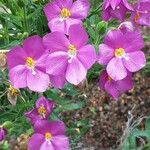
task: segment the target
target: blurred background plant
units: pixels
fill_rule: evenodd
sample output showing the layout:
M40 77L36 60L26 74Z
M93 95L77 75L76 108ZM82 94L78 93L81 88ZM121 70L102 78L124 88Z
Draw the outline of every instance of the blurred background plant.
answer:
M27 140L27 137L32 133L31 126L24 116L23 116L24 112L33 108L35 101L39 96L39 94L26 90L13 89L8 81L6 63L6 59L5 52L15 45L19 44L27 37L31 35L37 34L42 36L49 32L46 18L43 12L43 6L50 0L0 0L0 70L0 124L1 124L7 121L12 121L13 125L5 142L1 143L0 148L4 150L11 149L9 143L9 137L12 137L18 141L20 141L23 139ZM62 119L66 123L67 127L67 135L70 137L72 150L76 145L79 140L89 129L91 125L89 118L83 116L83 117L78 120L71 116L67 115L71 112L84 109L89 102L87 98L85 93L85 89L88 85L88 84L75 87L68 83L62 91L54 89L50 89L44 93L44 96L55 101L57 105L50 119ZM100 17L101 8L102 4L102 0L91 0L91 10L88 17L84 22L84 25L90 37L89 42L93 44L98 51L98 46L103 40L105 34L110 28L117 27L119 23L113 20L108 23L104 22ZM146 137L146 142L143 146L143 150L150 150L150 140L149 133L150 119L148 118L146 122L144 131L139 131L134 125L133 129L125 140L125 142L123 146L124 150L132 150L136 149L136 137ZM87 83L90 83L94 80L98 78L99 74L103 67L97 64L96 63L88 73L87 79ZM148 59L147 66L143 70L143 76L150 74L150 59L148 56L147 61ZM150 35L144 35L145 42L150 42ZM94 106L89 109L93 114L96 113Z

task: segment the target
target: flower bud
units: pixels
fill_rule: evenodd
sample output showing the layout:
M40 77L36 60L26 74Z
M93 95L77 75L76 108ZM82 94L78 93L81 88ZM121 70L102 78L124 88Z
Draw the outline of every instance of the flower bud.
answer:
M3 126L4 129L8 129L12 128L13 124L11 121L7 121L5 122L4 122L2 126Z
M107 22L103 21L102 21L98 23L96 29L97 27L97 31L100 33L105 33L107 29Z

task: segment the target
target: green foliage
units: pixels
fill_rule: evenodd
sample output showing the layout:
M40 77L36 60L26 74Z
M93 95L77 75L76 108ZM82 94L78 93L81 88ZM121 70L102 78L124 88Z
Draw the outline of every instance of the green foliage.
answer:
M143 130L139 130L138 127L135 127L130 133L130 134L124 142L123 145L122 150L149 150L150 148L150 117L148 117L145 122L145 129Z

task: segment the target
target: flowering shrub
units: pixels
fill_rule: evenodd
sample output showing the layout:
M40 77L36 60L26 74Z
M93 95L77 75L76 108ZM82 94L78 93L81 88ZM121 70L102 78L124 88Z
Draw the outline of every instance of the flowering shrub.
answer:
M130 3L126 0L104 0L104 2L84 0L66 0L40 1L26 2L26 0L22 0L13 3L18 10L14 11L13 6L7 2L3 1L2 7L6 13L2 13L2 26L7 29L3 36L5 43L1 48L10 48L7 52L7 56L8 80L6 84L9 87L7 92L8 99L12 105L16 105L17 99L19 95L22 100L29 101L21 113L26 117L33 127L33 131L28 141L28 150L69 150L69 142L68 138L65 134L65 126L58 116L63 110L67 110L79 109L83 107L83 101L77 104L61 98L58 93L58 88L63 93L65 88L68 92L73 88L84 82L89 74L91 69L97 65L101 66L99 81L99 87L107 92L113 99L117 100L121 94L133 88L134 83L132 81L133 73L138 71L146 66L146 58L142 49L144 46L144 40L141 34L140 25L150 26L150 2L147 0L138 0L135 4ZM9 129L5 129L2 124L0 128L0 142L4 139ZM118 22L114 28L109 27L109 22L113 19ZM8 28L12 28L14 37L10 37ZM17 23L14 20L20 12L20 15ZM5 69L5 59L0 66ZM35 106L30 112L28 108L34 105L36 99ZM12 22L8 25L6 19ZM19 40L14 39L16 34ZM75 128L75 130L80 132L79 128ZM30 26L35 22L36 26ZM75 94L75 89L71 94ZM34 14L38 16L33 18ZM38 25L41 27L38 31ZM11 44L9 40L13 41ZM43 16L40 15L44 12ZM40 23L35 21L41 21ZM96 24L97 26L92 28ZM30 99L32 99L32 105Z

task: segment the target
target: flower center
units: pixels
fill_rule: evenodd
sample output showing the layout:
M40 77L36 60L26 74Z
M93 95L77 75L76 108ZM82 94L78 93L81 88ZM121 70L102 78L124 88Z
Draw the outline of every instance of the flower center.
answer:
M34 62L33 58L29 57L26 58L26 63L27 67L32 68L36 67L35 66L35 60Z
M112 79L109 75L107 78L107 81L112 81Z
M38 109L38 111L39 115L43 116L45 119L45 115L47 111L46 110L44 106L40 106Z
M135 23L138 19L140 19L140 14L141 13L137 12L134 18Z
M52 138L52 134L50 132L46 132L45 135L45 139L47 140L51 140Z
M115 50L115 57L120 57L124 55L125 53L123 48L118 48L116 49Z
M69 55L75 56L76 55L76 51L77 51L75 46L72 44L70 44L68 48Z
M61 17L63 18L67 18L71 16L71 12L66 8L63 8L60 13L61 13Z

